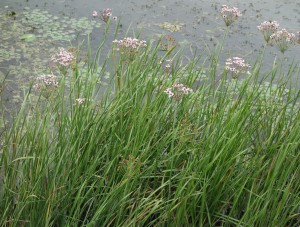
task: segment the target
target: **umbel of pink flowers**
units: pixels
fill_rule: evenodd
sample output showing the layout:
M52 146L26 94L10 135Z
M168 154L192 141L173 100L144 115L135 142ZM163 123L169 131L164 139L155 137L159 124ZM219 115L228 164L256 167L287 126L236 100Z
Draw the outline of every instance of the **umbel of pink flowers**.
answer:
M42 75L36 78L36 84L34 84L33 89L37 91L38 92L40 92L43 97L48 98L54 90L55 90L59 87L59 83L57 80L57 76L56 76L53 74L49 74L47 75Z
M134 38L128 37L126 37L121 40L116 40L112 41L114 45L114 50L118 51L125 56L126 56L126 60L132 61L139 52L141 48L147 47L146 41L145 40L141 40Z
M290 46L296 44L296 38L295 34L289 32L285 29L281 29L283 30L278 31L270 36L270 40L271 39L273 43L275 43L281 52L284 53L289 47Z
M129 37L125 37L125 38L122 39L124 40L115 40L112 42L116 44L118 48L129 48L137 50L138 49L142 47L146 47L147 45L145 40L141 40L134 38Z
M234 7L230 8L230 7L226 5L222 5L221 12L220 12L223 19L227 27L228 26L229 26L234 22L241 16L243 15L239 12L238 8Z
M63 48L60 48L59 52L54 55L51 57L51 61L59 65L60 66L66 67L70 65L75 59L74 55L71 53L67 51Z
M188 95L190 93L194 91L190 88L189 88L182 84L176 83L175 83L171 86L173 87L167 88L164 92L169 96L167 97L175 99L175 101L179 102L182 98L184 95Z
M232 75L234 79L238 77L238 74L243 73L249 73L248 69L251 67L249 64L245 63L245 60L241 58L237 57L233 57L226 60L226 65L225 69L232 72Z
M112 17L112 9L108 8L104 9L98 13L97 11L93 11L92 16L94 17L98 17L105 22L108 22L111 17L115 20L117 20L117 17L116 16Z
M296 44L298 41L300 44L300 35L298 32L298 37L294 34L289 32L285 29L278 30L280 24L276 21L265 21L258 26L258 30L261 31L267 43L274 43L283 54L290 46Z
M279 27L279 23L276 21L265 21L262 23L258 26L257 25L258 30L262 32L263 35L266 42L269 43L270 39L270 36L275 33L278 29Z

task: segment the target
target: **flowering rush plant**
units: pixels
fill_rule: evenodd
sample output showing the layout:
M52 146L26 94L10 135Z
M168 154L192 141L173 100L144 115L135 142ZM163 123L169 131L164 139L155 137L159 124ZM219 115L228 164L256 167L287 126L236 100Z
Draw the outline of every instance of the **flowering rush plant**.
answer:
M279 27L279 23L276 21L266 21L262 22L258 27L257 25L258 30L262 32L263 35L266 42L268 43L270 40L270 36L275 33L278 29Z
M176 99L174 100L177 101L177 102L181 100L184 95L188 95L190 93L194 91L191 88L185 87L185 85L177 83L175 83L171 86L173 87L168 88L164 91L168 96L170 98Z
M296 42L296 38L295 34L289 32L285 29L281 29L283 30L278 31L272 35L270 37L271 41L276 44L280 51L283 53L290 47L288 46L294 45Z
M232 72L233 76L233 78L237 78L238 74L243 73L249 73L248 69L251 67L249 64L246 64L244 59L238 57L234 57L226 60L226 65L225 69Z
M114 43L118 46L117 47L115 50L125 49L128 50L136 51L140 48L142 47L146 47L147 45L145 40L141 40L134 38L128 37L126 37L122 40L114 40L113 43Z
M228 26L229 26L234 22L241 16L243 15L239 12L238 8L235 7L231 8L230 7L226 5L222 5L221 12L220 12L223 19L227 27Z
M60 66L66 67L70 65L75 59L74 55L70 52L69 52L63 48L60 48L60 51L52 56L51 59L51 61L59 65Z
M135 55L140 49L141 48L147 47L146 41L144 40L140 40L135 38L127 37L126 37L121 40L114 40L113 42L116 46L114 49L114 50L119 51L123 54L124 54L130 59L128 60L132 60Z
M166 59L168 60L163 61L165 60L160 61L159 63L166 74L167 74L171 73L172 67L172 59Z
M59 84L57 80L57 76L56 76L53 74L50 74L46 75L42 75L36 78L36 83L37 84L33 85L33 89L34 89L39 92L41 92L44 97L49 97L52 91L56 90L58 88Z
M105 9L104 9L98 13L97 11L93 11L92 14L93 17L100 17L101 20L107 23L112 16L112 9L108 8L107 8ZM117 17L114 16L113 19L116 20L117 20Z

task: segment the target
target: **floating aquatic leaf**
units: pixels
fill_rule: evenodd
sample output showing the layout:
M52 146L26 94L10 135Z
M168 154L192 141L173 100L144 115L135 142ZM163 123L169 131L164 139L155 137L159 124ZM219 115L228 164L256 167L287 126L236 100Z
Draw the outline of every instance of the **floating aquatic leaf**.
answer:
M177 21L176 21L172 23L170 22L165 22L158 24L157 25L163 29L167 30L171 32L180 31L183 26L185 25L184 23L180 23Z
M33 34L25 34L21 36L20 39L25 41L28 42L32 42L36 40L36 36Z

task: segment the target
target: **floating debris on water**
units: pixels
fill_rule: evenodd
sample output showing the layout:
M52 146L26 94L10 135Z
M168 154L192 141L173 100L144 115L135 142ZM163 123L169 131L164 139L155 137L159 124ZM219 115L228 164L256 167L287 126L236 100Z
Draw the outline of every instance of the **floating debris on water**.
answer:
M173 22L165 22L157 24L159 27L168 31L173 32L180 31L185 24L180 22L177 20Z

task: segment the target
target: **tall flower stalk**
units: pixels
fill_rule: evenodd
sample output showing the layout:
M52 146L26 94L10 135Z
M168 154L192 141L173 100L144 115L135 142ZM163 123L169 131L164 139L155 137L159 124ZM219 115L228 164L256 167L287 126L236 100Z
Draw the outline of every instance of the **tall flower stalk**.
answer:
M112 55L115 68L116 72L118 89L120 92L122 84L125 78L123 78L123 72L122 67L123 65L133 61L143 48L147 47L147 42L144 40L140 40L135 38L127 37L126 37L121 40L114 40L113 43L114 44L113 51L119 52L120 65L117 64L116 57L114 53Z
M174 148L175 140L177 135L177 131L176 127L178 111L179 104L184 96L189 94L193 92L194 91L190 88L189 88L182 84L175 83L172 86L172 87L167 88L164 92L169 96L167 97L171 98L174 104L173 125L173 137L172 141L171 150L175 149Z

